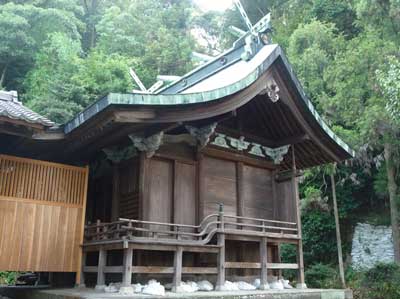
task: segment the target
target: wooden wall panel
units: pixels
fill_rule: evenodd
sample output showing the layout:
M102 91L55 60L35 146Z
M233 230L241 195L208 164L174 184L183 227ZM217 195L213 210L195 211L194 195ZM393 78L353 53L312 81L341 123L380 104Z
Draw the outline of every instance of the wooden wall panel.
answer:
M139 163L138 159L132 159L122 162L119 168L119 217L133 219L139 219Z
M232 215L237 215L237 197L236 174L236 166L235 162L231 161L218 159L205 156L202 162L202 177L199 179L203 181L201 185L204 190L201 190L204 203L202 215L204 217L210 214L218 212L218 203L224 203L224 213Z
M174 223L194 225L196 224L196 204L196 168L195 164L189 164L178 162L176 162L175 165L174 208Z
M80 245L83 239L83 232L87 187L88 169L47 162L0 155L0 271L72 272L76 272L80 270L81 252Z
M259 168L253 166L243 165L242 185L243 191L243 196L244 216L247 217L267 219L273 219L274 200L273 195L272 188L271 171L267 169Z
M75 207L70 207L40 204L32 202L21 202L17 200L8 200L0 199L0 216L2 220L0 223L0 269L3 271L26 271L59 272L75 272L78 268L78 253L80 242L82 222L82 209Z
M277 220L287 221L292 222L297 222L296 213L296 205L295 198L293 193L292 180L288 180L276 184L277 188L277 199L276 203L277 205L276 209L277 215Z
M149 176L147 177L148 185L146 189L148 193L147 199L145 201L145 212L148 218L144 219L158 222L172 222L173 196L173 161L157 159L153 158L148 161L149 165Z

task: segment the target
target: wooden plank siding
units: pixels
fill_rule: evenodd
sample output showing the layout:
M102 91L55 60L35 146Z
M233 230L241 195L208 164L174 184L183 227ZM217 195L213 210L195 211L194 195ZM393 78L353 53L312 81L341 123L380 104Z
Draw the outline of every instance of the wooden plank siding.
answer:
M67 272L79 272L81 255L80 245L83 240L83 234L86 200L88 169L84 168L9 156L0 154L0 270L5 271Z

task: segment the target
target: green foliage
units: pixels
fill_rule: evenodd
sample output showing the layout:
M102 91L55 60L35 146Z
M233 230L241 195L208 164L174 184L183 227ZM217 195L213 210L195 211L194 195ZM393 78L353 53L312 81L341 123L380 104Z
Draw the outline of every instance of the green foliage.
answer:
M385 69L381 69L377 70L377 77L379 85L381 89L382 93L386 100L386 109L392 119L396 124L400 124L400 62L397 58L393 56L389 58L388 65Z
M16 281L18 276L18 272L14 272L6 271L4 272L0 272L0 286L3 285L14 285Z
M373 268L369 270L365 273L364 277L361 283L363 298L374 299L396 299L400 297L400 288L399 284L400 278L400 266L395 264L378 264Z
M1 74L0 85L8 87L14 85L18 87L21 79L32 66L36 53L43 45L49 34L56 32L61 32L73 39L80 39L79 30L82 24L75 14L75 13L69 10L70 6L67 1L56 1L52 4L44 3L39 2L32 3L16 4L12 2L0 5L0 36L1 40L0 51L0 70Z
M323 74L326 68L330 65L337 50L342 41L341 37L336 35L336 30L333 24L325 24L318 21L313 21L308 24L300 24L290 37L288 51L289 58L295 69L300 80L307 91L309 96L317 100L319 95L324 91L325 82L321 74Z
M330 213L317 210L312 210L302 215L302 224L303 238L304 256L305 264L310 265L319 262L328 263L334 260L337 256L335 228L334 216Z
M336 27L341 32L348 38L354 37L358 33L358 29L354 26L354 22L356 19L356 14L348 1L315 0L311 12L311 14L319 20L325 22L334 23Z
M82 51L78 42L74 41L62 34L51 34L46 44L36 58L36 66L28 75L25 86L30 97L27 103L33 109L38 111L57 122L62 123L68 120L99 97L111 91L118 92L127 92L133 88L129 74L129 66L133 64L133 61L117 54L107 55L100 52L91 52L84 60L81 55Z
M305 272L305 277L306 283L309 288L320 288L324 289L329 288L341 288L338 270L335 268L329 265L319 263L311 266Z

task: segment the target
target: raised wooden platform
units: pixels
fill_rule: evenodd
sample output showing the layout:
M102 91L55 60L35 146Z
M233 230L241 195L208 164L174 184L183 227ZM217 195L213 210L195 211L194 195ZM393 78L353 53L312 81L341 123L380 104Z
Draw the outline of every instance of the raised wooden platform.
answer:
M97 286L105 286L106 278L106 273L121 273L123 285L128 287L132 282L132 274L173 274L173 289L177 288L182 280L182 274L217 274L216 290L220 289L224 283L226 269L258 269L260 273L261 285L267 284L268 270L279 270L279 278L283 269L292 269L298 271L299 283L304 284L303 263L301 258L295 263L281 263L279 255L277 262L268 262L267 253L268 249L267 245L271 240L273 244L288 243L299 245L300 238L296 223L275 220L251 218L238 216L224 215L222 205L218 214L209 214L198 226L181 224L155 222L120 218L117 222L103 223L99 221L95 224L87 226L85 232L85 241L83 245L84 255L80 285L85 286L85 273L97 273ZM225 240L250 241L259 243L259 262L252 262L226 261L225 254L227 248ZM174 257L172 268L169 264L155 266L139 265L133 259L133 250L160 251L173 252ZM191 252L216 254L216 265L201 266L183 267L183 252ZM117 249L123 251L123 263L118 265L107 265L107 258L108 252ZM86 265L86 257L89 252L98 252L97 265ZM297 257L303 257L300 253Z

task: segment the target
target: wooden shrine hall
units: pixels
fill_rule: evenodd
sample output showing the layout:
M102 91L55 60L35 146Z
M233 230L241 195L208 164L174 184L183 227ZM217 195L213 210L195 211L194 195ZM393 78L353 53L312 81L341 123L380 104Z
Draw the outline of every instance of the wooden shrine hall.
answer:
M0 262L0 270L63 272L76 272L76 283L101 286L111 281L122 281L124 286L148 277L160 276L170 280L176 290L184 276L210 277L219 289L227 279L259 277L263 288L268 288L267 275L280 275L284 268L298 271L298 287L305 287L298 185L297 180L303 169L351 158L355 153L333 133L319 115L306 95L280 46L263 42L261 21L256 35L248 33L229 50L165 87L153 93L107 94L66 124L58 126L29 110L11 96L0 95L0 253ZM280 246L286 242L297 247L297 262L284 264L280 258Z

